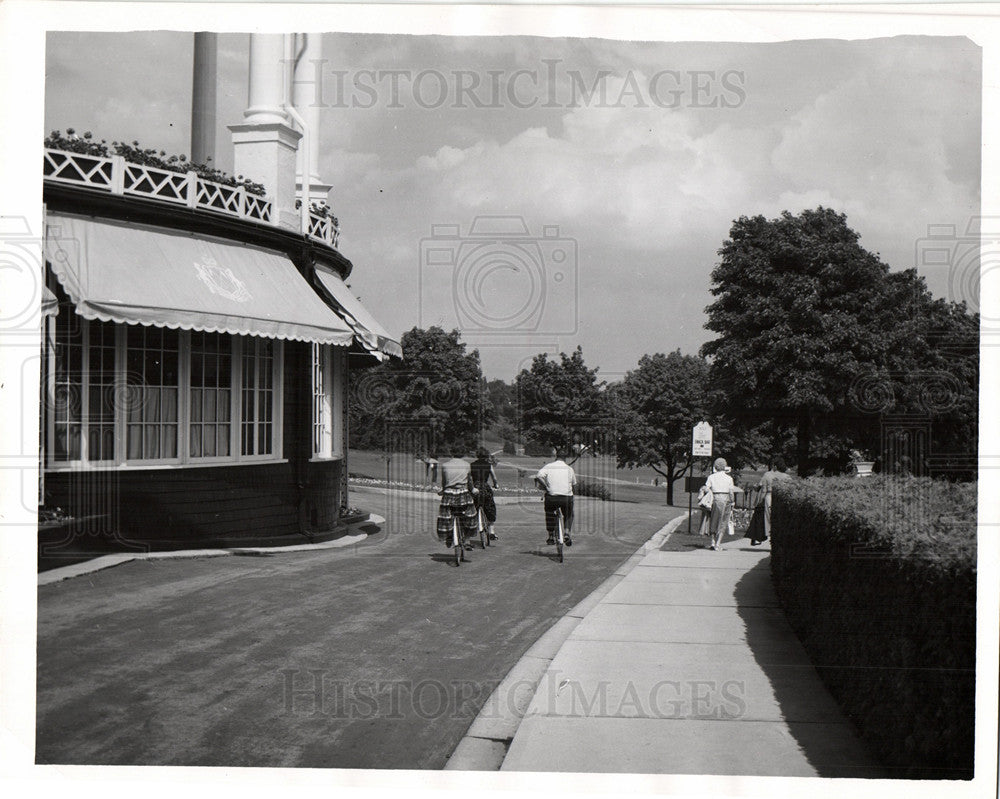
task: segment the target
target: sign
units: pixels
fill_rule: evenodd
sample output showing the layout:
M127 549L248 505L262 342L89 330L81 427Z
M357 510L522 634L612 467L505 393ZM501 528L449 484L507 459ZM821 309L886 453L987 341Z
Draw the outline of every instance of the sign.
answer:
M707 477L703 475L699 476L689 476L685 477L685 492L692 493L697 493L707 481Z
M692 443L692 457L711 457L713 440L712 433L712 426L705 421L701 421L693 428Z

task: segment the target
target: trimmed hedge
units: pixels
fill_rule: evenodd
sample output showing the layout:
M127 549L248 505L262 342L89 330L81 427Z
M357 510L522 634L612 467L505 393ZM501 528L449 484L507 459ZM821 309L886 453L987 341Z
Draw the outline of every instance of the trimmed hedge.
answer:
M972 779L974 754L976 613L976 484L883 476L866 478L824 478L782 482L775 486L772 513L772 571L775 587L788 618L826 685L872 750L895 777L913 779Z
M577 481L574 490L574 495L591 497L606 501L613 500L613 494L606 484L585 478L577 477Z

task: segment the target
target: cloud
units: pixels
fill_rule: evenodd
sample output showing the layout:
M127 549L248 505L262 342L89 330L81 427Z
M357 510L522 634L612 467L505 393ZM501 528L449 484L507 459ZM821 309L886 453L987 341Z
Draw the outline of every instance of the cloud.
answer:
M548 224L578 244L582 329L559 345L593 348L607 369L629 368L643 346L693 351L708 337L700 323L716 254L735 217L778 213L823 205L844 211L865 244L897 268L912 265L915 242L932 222L964 225L979 203L980 49L963 39L915 38L861 42L798 42L768 45L662 44L520 37L464 38L336 34L324 39L330 69L485 70L545 69L545 58L559 59L557 89L563 99L573 94L573 69L588 87L606 70L606 103L548 108L422 108L404 99L399 109L382 102L369 110L333 106L324 111L321 175L334 185L329 201L342 223L341 247L357 266L351 282L368 298L378 298L379 315L394 334L419 323L420 244L437 224L460 225L464 235L477 214L520 214L535 233ZM184 68L163 70L162 63L189 64L191 34L51 34L48 44L47 127L92 129L96 136L185 151L191 79ZM240 120L245 97L246 35L220 36L220 127ZM732 107L695 108L689 71L733 69L746 75L745 103ZM676 108L661 108L650 102L650 76L667 69L680 70L686 88ZM228 132L222 130L219 162L226 164ZM607 329L628 324L629 336L607 336ZM614 309L634 309L627 319Z

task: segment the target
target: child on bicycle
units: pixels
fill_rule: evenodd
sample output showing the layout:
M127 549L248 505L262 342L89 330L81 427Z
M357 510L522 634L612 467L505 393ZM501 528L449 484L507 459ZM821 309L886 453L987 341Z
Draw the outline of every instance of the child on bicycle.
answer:
M576 484L575 471L564 461L565 453L554 451L555 459L541 468L534 478L535 485L540 489L545 491L544 502L546 528L548 536L545 545L555 545L556 511L562 510L565 531L564 542L567 547L572 546L570 533L573 521L573 489Z
M491 541L496 541L498 537L495 533L494 528L497 517L496 505L492 489L498 488L498 483L489 451L484 447L480 447L477 451L477 458L471 465L473 483L478 492L474 497L477 508L481 508L488 528L488 536Z
M456 516L459 520L465 548L471 550L473 545L467 539L475 533L476 513L473 495L478 492L474 485L469 463L463 459L456 453L453 457L440 465L442 487L440 491L441 498L437 523L437 536L450 547L453 521Z

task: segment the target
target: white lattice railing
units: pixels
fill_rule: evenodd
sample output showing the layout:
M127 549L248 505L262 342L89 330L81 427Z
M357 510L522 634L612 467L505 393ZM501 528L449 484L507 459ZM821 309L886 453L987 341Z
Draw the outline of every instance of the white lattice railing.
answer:
M229 186L201 178L193 170L184 173L128 162L121 156L102 157L45 148L42 174L48 180L104 190L116 194L144 197L276 225L272 201L246 192L245 188ZM329 218L312 215L307 233L336 247L339 231Z
M323 215L310 211L308 225L308 234L313 237L320 239L336 247L339 239L339 226L335 220L329 216Z

